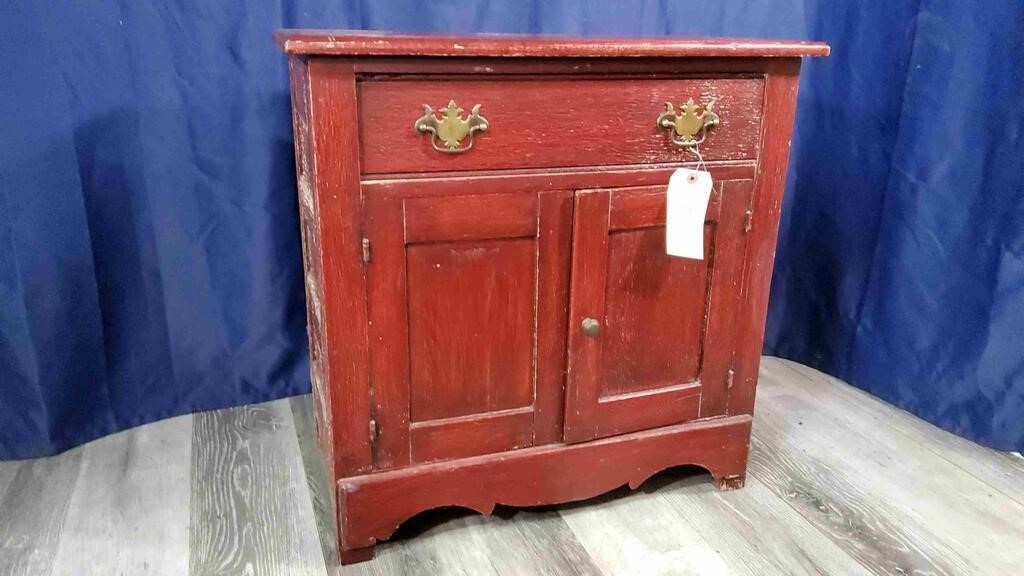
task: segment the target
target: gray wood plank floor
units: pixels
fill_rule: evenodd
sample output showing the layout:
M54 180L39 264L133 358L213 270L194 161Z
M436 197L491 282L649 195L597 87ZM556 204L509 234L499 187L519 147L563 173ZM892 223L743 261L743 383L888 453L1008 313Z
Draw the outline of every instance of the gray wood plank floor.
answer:
M0 575L262 575L519 574L613 575L684 574L1022 574L1024 564L1024 459L960 439L824 374L787 360L764 358L757 400L747 488L725 494L714 489L707 474L692 468L671 469L656 476L635 492L623 489L583 503L517 510L502 507L490 518L458 510L431 511L406 523L392 542L379 544L375 561L341 568L327 519L328 487L313 441L309 396L176 418L126 431L50 458L0 463Z

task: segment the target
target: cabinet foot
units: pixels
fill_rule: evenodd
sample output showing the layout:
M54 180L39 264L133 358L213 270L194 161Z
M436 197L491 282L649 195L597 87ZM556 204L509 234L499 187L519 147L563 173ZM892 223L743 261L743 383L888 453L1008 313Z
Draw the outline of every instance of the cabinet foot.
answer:
M370 546L366 547L349 550L340 546L338 551L339 555L339 559L342 565L347 565L371 560L374 556L375 546Z
M721 491L729 491L743 488L745 484L745 474L740 474L738 475L730 475L714 477L714 485Z

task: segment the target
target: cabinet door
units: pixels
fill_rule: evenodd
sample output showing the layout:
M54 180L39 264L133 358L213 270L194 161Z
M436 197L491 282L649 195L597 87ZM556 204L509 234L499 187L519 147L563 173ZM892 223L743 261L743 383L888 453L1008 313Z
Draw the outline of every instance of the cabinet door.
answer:
M691 260L665 254L665 186L578 191L576 197L572 259L571 306L569 325L569 371L566 400L565 441L575 442L724 414L731 379L736 317L741 297L747 216L753 182L748 180L715 182L704 225L704 260Z
M366 200L364 229L368 242L367 284L375 465L378 469L507 450L561 440L572 203L572 192L556 191ZM424 181L422 192L428 193L432 182Z

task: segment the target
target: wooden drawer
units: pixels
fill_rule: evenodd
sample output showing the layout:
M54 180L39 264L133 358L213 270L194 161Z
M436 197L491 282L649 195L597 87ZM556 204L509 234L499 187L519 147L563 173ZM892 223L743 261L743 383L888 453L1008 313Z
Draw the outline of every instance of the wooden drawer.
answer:
M720 125L710 131L700 149L705 160L736 160L756 158L758 152L764 87L763 77L732 77L726 78L656 79L507 79L365 80L358 87L362 171L367 174L497 169L672 163L696 160L696 155L671 142L669 131L657 127L656 120L668 101L678 105L690 98L699 103L715 99L714 110L721 119ZM477 103L489 126L486 132L475 133L473 149L460 153L443 153L432 148L429 135L416 132L413 124L423 115L425 103L437 111L453 100L463 109L464 118Z

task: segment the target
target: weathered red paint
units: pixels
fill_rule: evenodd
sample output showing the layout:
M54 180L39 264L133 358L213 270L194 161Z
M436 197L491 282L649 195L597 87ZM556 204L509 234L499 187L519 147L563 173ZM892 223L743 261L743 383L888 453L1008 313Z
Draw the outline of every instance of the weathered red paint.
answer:
M818 43L680 39L628 40L482 36L457 38L321 31L281 31L275 38L289 52L312 365L318 437L335 492L340 557L347 563L371 558L374 545L412 515L437 506L462 505L488 514L496 503L524 506L581 500L627 483L633 488L666 466L695 463L708 469L721 489L743 485L757 373L801 56L826 55L829 47ZM654 122L664 102L690 99L715 99L723 122L708 135L702 150L716 184L705 220L705 261L671 259L663 253L664 187L675 167L693 165L694 155L672 144ZM467 154L439 154L412 126L425 104L440 108L451 98L467 109L478 102L493 125ZM581 334L581 320L596 317L604 328L596 337Z

